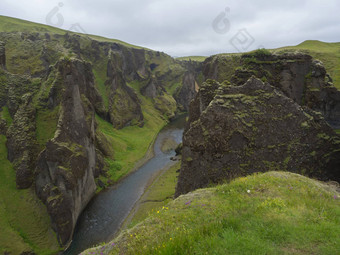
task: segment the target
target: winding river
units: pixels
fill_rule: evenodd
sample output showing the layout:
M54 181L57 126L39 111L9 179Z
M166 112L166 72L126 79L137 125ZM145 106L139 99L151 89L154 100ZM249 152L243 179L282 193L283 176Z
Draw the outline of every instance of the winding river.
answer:
M97 244L111 240L118 232L122 224L146 189L148 183L152 176L163 168L175 163L169 159L175 155L174 150L164 153L162 152L161 147L164 139L172 139L179 143L181 142L186 118L182 117L167 125L158 135L154 144L154 157L117 185L100 193L93 198L84 210L78 220L71 245L63 254L70 255L79 254L80 252Z

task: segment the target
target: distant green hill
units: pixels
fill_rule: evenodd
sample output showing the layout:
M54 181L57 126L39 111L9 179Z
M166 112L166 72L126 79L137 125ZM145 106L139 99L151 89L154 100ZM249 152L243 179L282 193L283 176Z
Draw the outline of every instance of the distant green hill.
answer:
M42 24L32 22L24 20L0 15L0 31L3 32L38 32L42 33L43 32L47 32L56 34L60 34L62 35L67 33L83 35L85 34L82 34L78 33L61 29L54 27ZM121 44L125 46L139 49L144 47L137 46L119 40L106 38L101 36L93 35L89 35L89 34L85 36L87 36L98 41L113 42Z
M333 80L334 85L340 90L340 42L335 43L331 43L323 42L315 40L308 40L296 46L291 46L279 48L271 51L286 52L298 50L306 53L323 62L328 72L331 76Z

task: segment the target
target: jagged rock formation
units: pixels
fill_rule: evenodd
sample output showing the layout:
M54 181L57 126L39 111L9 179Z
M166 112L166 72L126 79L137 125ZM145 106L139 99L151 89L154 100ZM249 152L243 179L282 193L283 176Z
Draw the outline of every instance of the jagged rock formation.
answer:
M140 101L137 96L133 89L127 86L122 74L118 68L119 67L114 66L112 61L109 61L107 71L108 80L106 82L107 87L109 87L110 94L109 95L109 120L115 127L119 128L123 128L124 126L131 125L132 122L138 123L139 126L143 126L143 116L141 108Z
M183 85L179 91L179 92L175 97L177 101L178 102L182 105L185 111L189 111L189 106L191 101L195 96L196 95L199 88L194 73L190 72L187 72L183 77L182 85L183 83Z
M59 113L58 126L53 138L47 144L45 149L40 154L37 161L36 178L35 184L37 194L46 205L48 211L51 216L53 226L58 235L58 238L61 244L65 245L71 240L74 227L81 212L92 197L96 189L95 176L96 159L95 136L95 110L93 106L96 103L90 100L97 97L93 77L90 76L91 72L91 68L89 64L76 60L68 61L64 60L57 63L55 68L59 77L59 82L57 90L49 96L56 98L60 98L60 108Z
M203 71L206 79L214 79L220 82L228 80L238 85L242 85L253 75L265 81L278 88L287 96L291 98L300 105L306 106L314 110L321 112L329 124L336 128L340 128L340 92L331 84L332 80L327 73L323 65L320 61L314 60L309 55L300 53L278 54L271 54L260 50L256 52L242 55L243 56L213 56L206 60L204 64Z
M28 188L32 185L34 177L33 173L34 167L34 162L37 152L35 144L35 109L32 103L32 94L25 94L22 98L22 102L19 108L16 112L13 123L7 133L8 141L7 140L8 155L8 159L13 162L14 168L16 172L16 182L17 188L22 189Z
M255 172L262 172L274 170L283 170L300 173L323 180L331 180L340 181L340 138L324 120L323 116L307 108L303 108L276 88L253 77L243 85L228 84L228 82L221 84L211 80L203 85L196 99L192 102L188 127L183 138L182 163L176 192L177 196L201 187L205 187L212 183L218 183Z
M5 43L0 41L0 68L5 69L6 69L6 60L5 47Z
M112 124L112 131L133 125L142 128L145 120L143 113L146 109L157 115L155 118L169 119L182 110L179 102L174 99L175 90L171 89L175 83L177 89L181 89L184 74L188 71L185 66L163 53L107 41L100 41L71 33L60 34L17 32L0 32L0 134L6 135L7 139L8 158L13 164L16 174L16 184L19 189L34 187L37 195L46 206L60 244L63 248L70 242L78 216L94 194L98 184L102 188L112 182L108 174L109 165L106 160L115 161L112 143L100 129L96 118ZM6 108L7 120L1 113ZM107 179L106 184L100 178ZM191 93L187 100L195 94Z

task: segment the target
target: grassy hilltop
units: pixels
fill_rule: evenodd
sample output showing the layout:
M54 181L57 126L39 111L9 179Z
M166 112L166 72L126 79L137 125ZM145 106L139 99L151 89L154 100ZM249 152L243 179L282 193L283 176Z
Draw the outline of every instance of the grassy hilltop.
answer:
M284 52L288 52L298 50L305 53L310 54L314 58L322 61L323 62L328 73L329 73L333 80L334 85L340 90L340 43L331 43L323 42L315 40L307 40L296 46L292 46L284 47L272 50L273 51Z
M282 172L268 172L263 174L257 174L236 179L230 182L213 188L201 189L180 197L158 210L153 211L148 218L132 228L126 230L110 243L86 251L81 254L205 254L326 254L336 254L340 249L340 193L333 187L297 174Z

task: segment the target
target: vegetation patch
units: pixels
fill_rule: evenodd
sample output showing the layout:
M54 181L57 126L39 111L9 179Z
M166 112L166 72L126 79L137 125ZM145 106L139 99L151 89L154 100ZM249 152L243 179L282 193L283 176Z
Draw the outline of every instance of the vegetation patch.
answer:
M337 254L340 248L340 203L339 194L335 188L314 180L296 174L284 172L268 172L263 174L257 174L236 179L228 184L221 185L214 188L203 189L181 196L174 201L154 212L145 220L134 227L125 231L110 243L86 251L81 254L245 254Z
M2 109L1 113L0 111L1 116L6 122L9 127L12 124L13 120L10 114L7 106L4 106Z
M135 167L136 163L144 157L161 129L166 123L166 122L161 116L159 112L152 106L151 101L149 105L145 100L143 108L144 122L145 123L143 127L133 126L129 126L119 130L114 128L111 124L96 115L96 119L98 124L98 129L107 136L109 137L112 142L113 149L115 153L115 163L113 163L112 159L107 159L110 164L109 171L110 179L116 181L127 174Z
M38 143L41 147L45 146L48 141L54 137L55 132L57 128L58 117L59 113L59 107L60 106L56 107L51 111L46 109L41 109L37 110L36 117L36 135Z
M56 236L51 227L50 219L44 206L36 197L33 190L19 190L16 188L15 173L11 163L7 159L6 136L0 135L0 230L0 254L20 254L23 252L33 251L37 254L56 254L59 248Z

